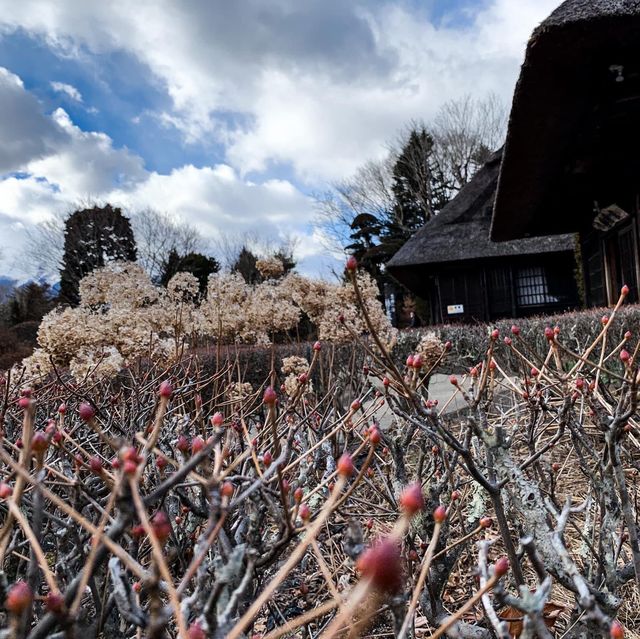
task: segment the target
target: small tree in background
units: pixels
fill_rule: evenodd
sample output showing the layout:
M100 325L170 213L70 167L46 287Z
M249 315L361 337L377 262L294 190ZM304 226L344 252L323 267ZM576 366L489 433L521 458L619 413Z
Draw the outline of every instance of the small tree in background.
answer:
M393 167L392 189L394 196L394 203L392 213L387 224L388 230L402 236L410 235L420 228L434 216L448 201L448 195L451 186L447 177L442 171L437 161L435 138L422 126L414 126L409 132L405 143Z
M243 245L230 269L232 273L236 272L240 274L247 284L258 284L264 280L263 276L260 271L257 264L259 260L267 255L263 255L264 251L260 251L261 255L258 255L246 246ZM291 247L287 245L284 245L279 248L268 253L268 257L272 257L281 262L283 267L282 276L284 276L295 268L296 264Z
M467 95L455 100L451 100L442 105L430 128L435 142L434 151L439 166L451 189L449 198L464 186L488 159L492 152L497 150L503 143L508 115L508 108L496 94L491 93L480 99Z
M240 274L247 284L254 284L260 282L261 276L256 265L258 258L251 250L244 246L243 246L238 255L235 262L231 268L231 272Z
M209 276L214 273L220 271L220 265L216 259L199 253L190 253L181 257L175 249L170 252L164 265L160 280L161 285L166 286L173 276L180 272L187 272L192 274L198 279L200 292L201 295L205 293Z
M64 247L60 277L60 295L62 300L73 305L77 304L79 300L78 288L80 280L87 274L111 261L135 261L137 256L135 239L129 219L118 209L108 204L102 207L94 207L76 211L66 219L64 231Z
M9 325L15 325L30 321L40 322L44 315L51 311L55 304L55 296L49 284L47 283L30 282L15 289L11 294L7 302L8 308L8 321Z

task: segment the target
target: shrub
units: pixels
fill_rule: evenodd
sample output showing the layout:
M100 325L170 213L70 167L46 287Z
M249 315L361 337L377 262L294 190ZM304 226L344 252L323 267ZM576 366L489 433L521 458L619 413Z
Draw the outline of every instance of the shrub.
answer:
M161 636L238 638L250 633L272 639L304 630L315 636L393 635L404 638L425 627L432 636L547 636L551 626L567 637L617 636L640 629L634 600L640 573L637 518L638 338L631 336L621 345L615 335L625 332L625 313L616 313L577 354L562 338L572 332L547 333L543 342L521 330L508 348L491 334L481 346L471 373L451 378L451 393L464 401L465 409L450 414L430 400L426 383L431 370L453 356L446 344L432 338L422 343L419 356L401 360L389 353L363 306L358 320L370 330L370 340L351 330L350 349L340 361L326 343L297 354L268 349L259 361L256 348L219 347L206 363L194 352L171 363L139 360L112 377L73 379L68 372L3 377L0 497L0 598L8 636L37 638L70 632L104 637ZM285 382L294 373L297 386Z

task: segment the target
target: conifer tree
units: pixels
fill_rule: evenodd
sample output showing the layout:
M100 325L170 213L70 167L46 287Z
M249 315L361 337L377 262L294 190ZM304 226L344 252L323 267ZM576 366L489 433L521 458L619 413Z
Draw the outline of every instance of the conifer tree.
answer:
M65 221L64 234L64 248L60 278L60 296L63 301L75 306L79 301L79 282L86 275L112 261L135 261L137 253L135 240L129 219L118 209L108 204L102 207L95 206L73 212Z

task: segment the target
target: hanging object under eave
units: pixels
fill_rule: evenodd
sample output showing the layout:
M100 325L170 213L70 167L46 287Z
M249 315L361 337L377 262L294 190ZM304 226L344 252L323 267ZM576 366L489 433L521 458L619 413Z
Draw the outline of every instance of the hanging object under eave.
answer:
M533 32L515 91L495 202L491 233L492 239L500 241L525 237L577 231L591 225L594 215L593 202L616 203L624 209L631 208L631 191L640 169L640 0L568 0L557 9Z

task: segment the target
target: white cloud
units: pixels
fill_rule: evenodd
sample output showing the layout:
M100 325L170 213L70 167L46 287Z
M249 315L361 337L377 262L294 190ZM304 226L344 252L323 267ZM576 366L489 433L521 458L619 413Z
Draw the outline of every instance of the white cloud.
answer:
M53 90L59 93L63 93L73 100L82 104L83 100L82 95L78 89L71 85L63 82L51 81L50 85Z
M55 154L31 162L26 165L26 170L36 176L41 176L69 191L84 196L96 195L107 191L117 184L124 188L131 188L146 177L143 159L124 148L115 149L109 136L100 132L85 132L73 124L65 110L58 108L51 118L65 134L67 142L59 146Z
M0 174L9 171L19 171L31 160L48 155L61 143L65 142L66 134L55 122L42 113L41 105L33 95L26 91L20 78L3 67L0 67L0 104L2 104L2 117L0 117Z
M111 202L125 206L133 210L147 206L175 213L197 226L211 238L223 233L234 235L250 232L266 237L277 238L282 228L301 231L310 223L313 212L312 202L289 183L270 181L260 184L246 183L230 166L222 165L198 168L188 165L172 171L168 176L153 172L132 190L113 190L107 196Z
M316 242L309 227L313 213L312 201L287 180L273 179L250 182L242 178L233 167L223 164L201 167L189 165L174 169L167 175L146 171L142 158L125 149L115 149L110 137L103 133L81 131L63 109L57 109L50 117L42 114L38 103L32 104L17 75L8 79L19 88L13 90L24 104L34 107L25 114L28 123L38 122L42 130L56 132L56 144L42 149L43 157L31 158L35 153L22 153L16 161L8 158L10 170L22 169L23 174L0 179L0 251L4 260L0 263L0 272L10 272L21 277L36 274L24 272L26 260L22 250L28 228L61 212L67 212L80 203L92 200L111 203L132 211L148 207L175 214L199 228L206 237L213 238L226 235L237 236L246 233L274 240L293 234L299 238L304 260L315 256L323 249ZM0 129L0 148L10 132ZM18 119L15 124L20 130L27 126Z
M558 0L494 0L479 3L462 27L448 22L436 27L407 3L324 0L276 0L266 3L256 0L195 0L186 4L163 0L142 0L133 6L124 0L106 3L95 0L25 0L18 4L0 0L0 23L5 29L20 28L42 35L53 46L67 55L86 50L97 52L126 51L145 64L164 85L173 102L173 111L157 115L168 125L180 128L188 141L214 136L228 145L228 162L240 171L265 170L272 162L291 163L299 176L310 181L340 177L384 149L385 142L410 119L430 117L444 100L469 92L481 95L492 89L509 101L528 34L558 4ZM229 128L223 114L231 112L242 115L244 124L240 129Z
M4 106L0 127L0 172L24 171L31 175L26 179L10 178L0 182L0 248L16 252L24 225L88 197L133 207L152 206L183 216L209 234L253 231L273 237L284 234L300 237L299 253L304 259L303 269L319 268L322 240L309 229L312 204L290 181L270 179L273 165L291 165L297 177L318 188L327 180L344 177L365 160L383 154L388 140L411 119L429 119L444 101L469 93L479 96L493 90L509 102L529 33L560 0L482 0L461 26L447 20L437 27L404 1L284 0L194 0L188 3L159 0L101 2L97 0L0 0L0 34L20 30L42 38L58 54L88 61L95 54L129 54L148 67L154 79L171 98L172 108L154 115L166 126L181 130L186 141L207 140L225 146L225 162L205 167L181 166L164 175L144 169L144 160L126 148L116 148L106 133L80 130L61 108L49 116L16 75L0 67L0 102ZM74 86L52 81L51 86L79 102L83 98ZM248 180L249 171L261 175Z

